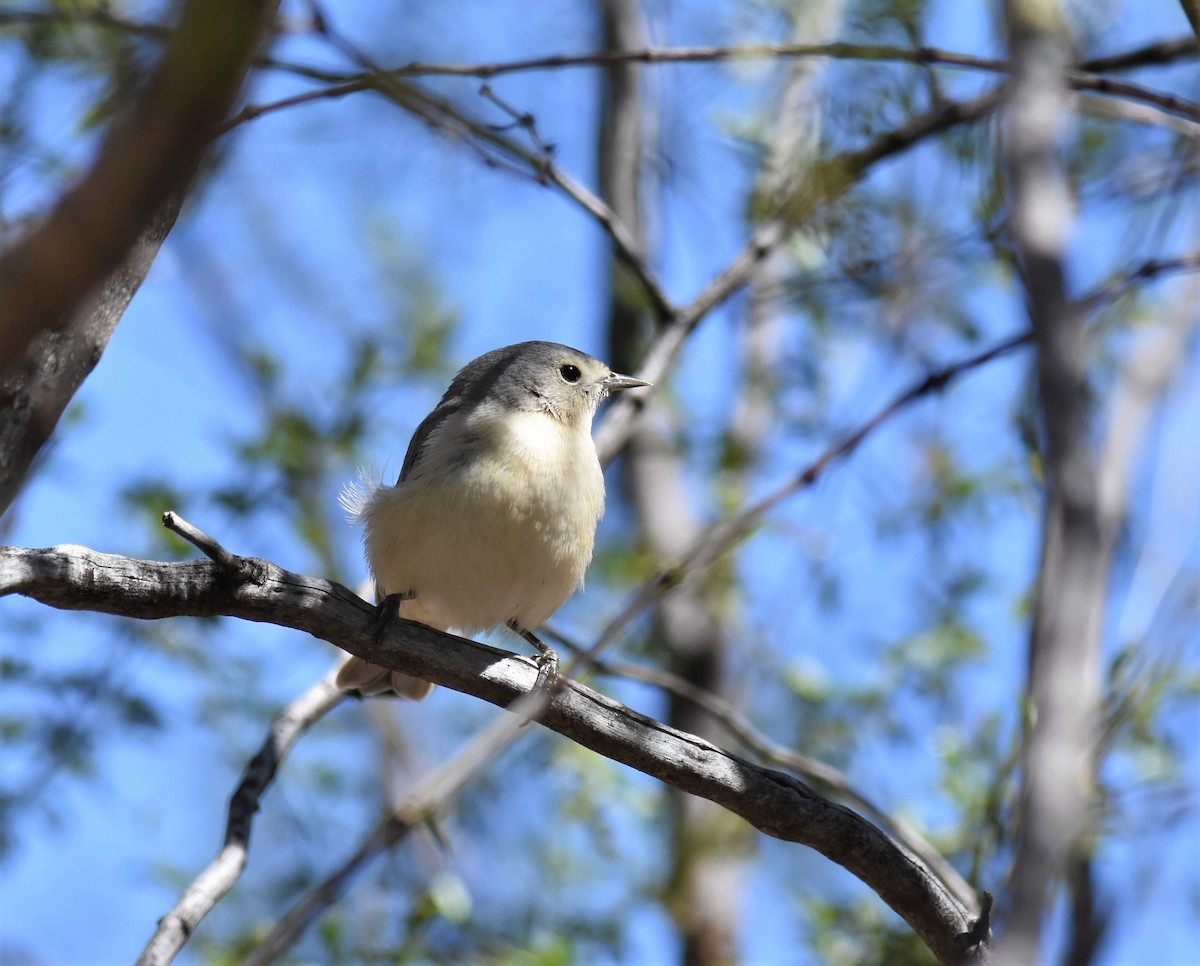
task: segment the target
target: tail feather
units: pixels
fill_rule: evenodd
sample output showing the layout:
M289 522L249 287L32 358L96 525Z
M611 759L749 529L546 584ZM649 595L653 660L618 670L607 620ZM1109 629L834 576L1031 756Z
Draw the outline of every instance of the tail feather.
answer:
M340 669L335 683L342 690L356 693L364 697L394 693L400 697L416 701L424 699L433 689L433 683L379 666L371 664L357 657L351 657Z
M356 480L346 484L342 489L338 498L339 504L346 513L350 522L357 525L363 512L377 490L382 487L382 472L376 464L370 463L359 468Z

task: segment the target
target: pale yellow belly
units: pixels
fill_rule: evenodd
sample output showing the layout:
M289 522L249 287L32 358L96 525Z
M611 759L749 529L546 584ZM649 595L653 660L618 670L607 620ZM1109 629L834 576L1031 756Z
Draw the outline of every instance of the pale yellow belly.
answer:
M379 589L386 594L413 594L413 599L402 604L401 615L441 628L476 633L511 620L531 630L551 615L580 584L592 554L596 521L604 495L598 465L561 477L535 478L511 465L480 467L435 485L423 478L376 490L362 512L367 560Z

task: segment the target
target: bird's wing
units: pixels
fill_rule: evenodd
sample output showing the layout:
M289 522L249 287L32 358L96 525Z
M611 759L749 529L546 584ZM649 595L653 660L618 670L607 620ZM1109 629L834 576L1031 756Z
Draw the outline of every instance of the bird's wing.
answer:
M447 419L459 411L461 404L458 400L449 401L444 400L426 417L418 427L410 441L397 483L404 482L413 470L420 465L428 442L437 430L441 428Z

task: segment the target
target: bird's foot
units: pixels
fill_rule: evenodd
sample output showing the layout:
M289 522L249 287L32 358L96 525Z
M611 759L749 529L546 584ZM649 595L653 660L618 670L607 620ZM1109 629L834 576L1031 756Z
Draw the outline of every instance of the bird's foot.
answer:
M398 618L401 604L415 596L410 590L403 593L387 595L377 602L372 628L372 639L374 643L378 644L391 623Z
M559 657L556 651L544 643L532 632L520 626L514 621L509 621L506 626L533 646L539 652L534 662L538 668L538 677L535 683L534 689L552 689L558 684L559 674Z

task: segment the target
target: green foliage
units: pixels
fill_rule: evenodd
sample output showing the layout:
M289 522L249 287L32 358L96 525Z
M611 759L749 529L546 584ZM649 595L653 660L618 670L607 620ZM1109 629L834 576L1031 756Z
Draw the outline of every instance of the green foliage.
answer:
M846 904L831 902L818 897L805 897L804 902L814 950L820 962L829 966L932 966L937 962L928 949L909 929L881 910L878 904L860 900Z

